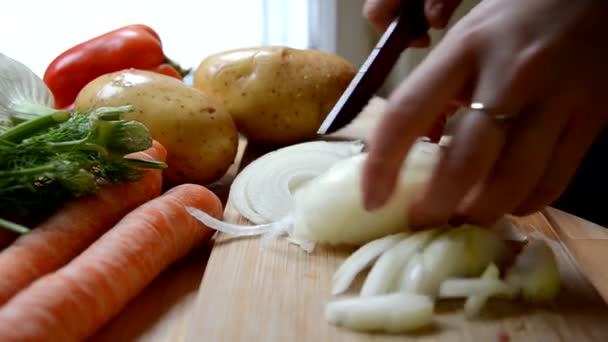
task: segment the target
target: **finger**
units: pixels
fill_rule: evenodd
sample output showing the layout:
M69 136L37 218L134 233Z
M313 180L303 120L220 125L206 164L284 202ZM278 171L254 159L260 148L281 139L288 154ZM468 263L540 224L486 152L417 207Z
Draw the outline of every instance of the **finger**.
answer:
M438 142L444 133L449 117L455 113L459 106L455 106L450 103L445 108L432 124L425 135L427 137L433 142Z
M376 128L370 140L368 157L364 166L362 184L365 207L369 210L377 208L383 205L392 193L398 172L405 156L411 145L416 139L425 133L442 113L447 103L458 96L459 92L467 82L472 68L472 59L468 58L460 44L445 39L426 58L399 86L388 99L384 114L382 119Z
M473 196L467 197L467 201L459 206L456 216L461 220L481 224L491 224L507 213L512 211L533 191L534 187L540 180L557 142L566 125L568 117L564 109L563 102L557 98L550 100L523 113L510 129L501 157L494 167L489 176L477 189Z
M455 208L473 185L489 171L499 155L504 139L505 132L502 128L495 124L487 114L473 111L466 114L458 126L450 144L447 148L429 182L427 187L423 189L409 210L410 224L414 227L422 227L440 225L447 223Z
M377 30L381 32L385 31L392 21L400 14L401 0L366 0L363 7L363 14L372 24Z
M469 111L464 116L452 137L452 141L441 158L426 188L421 191L409 210L410 224L415 227L421 227L444 224L448 222L463 199L478 183L487 178L494 165L498 160L506 140L507 128L492 118L490 113L478 111ZM498 108L505 113L519 113L523 107L524 96L519 96L527 89L515 83L508 82L504 74L505 68L500 64L485 66L472 97L490 108Z
M569 183L576 173L588 149L599 134L603 126L595 124L595 122L587 123L581 120L574 120L568 123L566 129L560 137L554 150L551 155L550 163L546 167L540 181L526 199L520 203L518 207L513 210L513 214L518 215L527 215L539 210L555 201L565 190ZM572 115L576 119L576 114Z
M425 4L425 11L427 19L431 27L438 29L444 28L446 27L454 12L461 2L461 0L427 0Z
M424 35L424 36L411 42L410 46L415 47L422 48L427 47L430 45L431 39L430 41L430 36L427 34Z

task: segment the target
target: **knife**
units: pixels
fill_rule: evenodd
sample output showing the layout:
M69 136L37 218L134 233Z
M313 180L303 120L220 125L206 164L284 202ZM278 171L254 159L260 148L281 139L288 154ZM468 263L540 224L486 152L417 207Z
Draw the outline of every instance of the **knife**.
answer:
M410 44L413 40L423 37L429 27L424 12L424 0L403 0L401 14L391 23L348 86L336 103L321 125L317 133L321 135L332 133L350 123L361 111L371 98L378 90L388 76L401 54Z

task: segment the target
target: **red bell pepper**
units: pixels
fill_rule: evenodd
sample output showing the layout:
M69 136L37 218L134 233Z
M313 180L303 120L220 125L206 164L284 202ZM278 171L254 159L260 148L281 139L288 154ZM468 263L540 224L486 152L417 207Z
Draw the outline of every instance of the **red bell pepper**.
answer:
M141 24L132 24L103 34L81 43L67 50L54 59L46 69L43 79L54 95L57 108L64 108L72 104L80 90L88 83L101 75L130 68L153 71L181 79L190 71L184 70L164 55L160 36L151 27Z

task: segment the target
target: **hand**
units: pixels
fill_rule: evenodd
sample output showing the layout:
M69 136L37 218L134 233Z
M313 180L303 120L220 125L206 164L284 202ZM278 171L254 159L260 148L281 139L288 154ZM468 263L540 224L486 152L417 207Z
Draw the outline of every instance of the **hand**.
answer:
M363 13L379 32L385 31L395 17L399 16L402 0L367 0L364 4ZM425 0L425 14L431 28L441 29L446 27L453 13L462 0ZM418 47L427 47L430 43L430 39L427 33L424 37L413 42L411 46Z
M563 192L585 154L608 120L608 114L602 103L608 89L608 47L605 43L608 17L608 2L604 0L484 0L454 26L428 56L389 97L386 111L370 142L368 160L365 165L362 185L366 207L370 210L382 206L392 193L400 165L412 144L452 102L480 102L498 113L517 116L510 126L499 124L490 114L479 111L471 111L465 114L455 131L451 144L445 151L428 185L408 210L411 224L415 226L430 226L456 221L490 224L507 213L522 215L538 210L554 201ZM365 12L377 23L386 23L397 1L369 1L365 8L382 3L387 7Z

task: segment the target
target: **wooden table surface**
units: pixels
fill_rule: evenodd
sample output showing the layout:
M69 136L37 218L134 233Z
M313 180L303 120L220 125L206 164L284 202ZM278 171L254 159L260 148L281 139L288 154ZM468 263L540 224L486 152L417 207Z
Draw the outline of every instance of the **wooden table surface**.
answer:
M211 242L166 270L121 313L94 336L91 341L229 341L246 340L239 331L258 331L264 327L275 329L278 335L258 333L267 340L278 341L285 340L294 327L280 327L281 323L290 323L289 318L275 316L285 311L277 308L274 318L278 322L269 322L255 316L260 308L254 305L264 305L260 298L242 298L243 294L253 291L239 286L238 281L251 281L256 290L266 295L269 284L254 276L261 266L280 267L275 260L251 261L251 256L260 254L258 242L253 239L244 239L232 247L219 243L214 249ZM565 290L558 302L563 313L549 316L527 316L528 322L502 316L506 311L513 313L512 306L498 315L496 325L469 326L454 334L447 333L438 338L419 336L420 340L436 341L451 340L473 341L482 336L491 337L490 328L508 324L510 331L525 331L512 336L512 341L545 339L561 341L608 341L608 311L608 307L601 298L608 301L608 272L602 272L608 262L608 230L558 210L550 208L528 217L512 219L515 224L524 231L540 231L550 242L559 259ZM278 241L270 248L283 253L297 254L297 268L318 267L314 262L325 265L320 274L328 276L345 256L334 251L323 249L311 256L305 256L284 241ZM310 335L325 340L370 340L369 336L358 336L338 331L322 322L322 317L313 317L296 327L305 331L317 329L318 333ZM236 163L223 179L211 187L225 200L232 180L240 168L253 158L265 152L253 150L242 143ZM364 116L340 134L344 137L367 138L371 122ZM275 279L276 292L288 291L283 286L291 286L289 282ZM462 319L448 315L447 322L463 324ZM240 262L250 262L251 268L237 268ZM307 284L327 285L326 279ZM293 301L305 306L313 304L303 300ZM308 318L316 308L300 314ZM275 269L266 271L268 277L275 276ZM278 275L287 278L295 274L287 273ZM327 288L315 290L320 293L329 292ZM226 296L212 300L208 299L221 294ZM302 338L293 340L306 341Z

